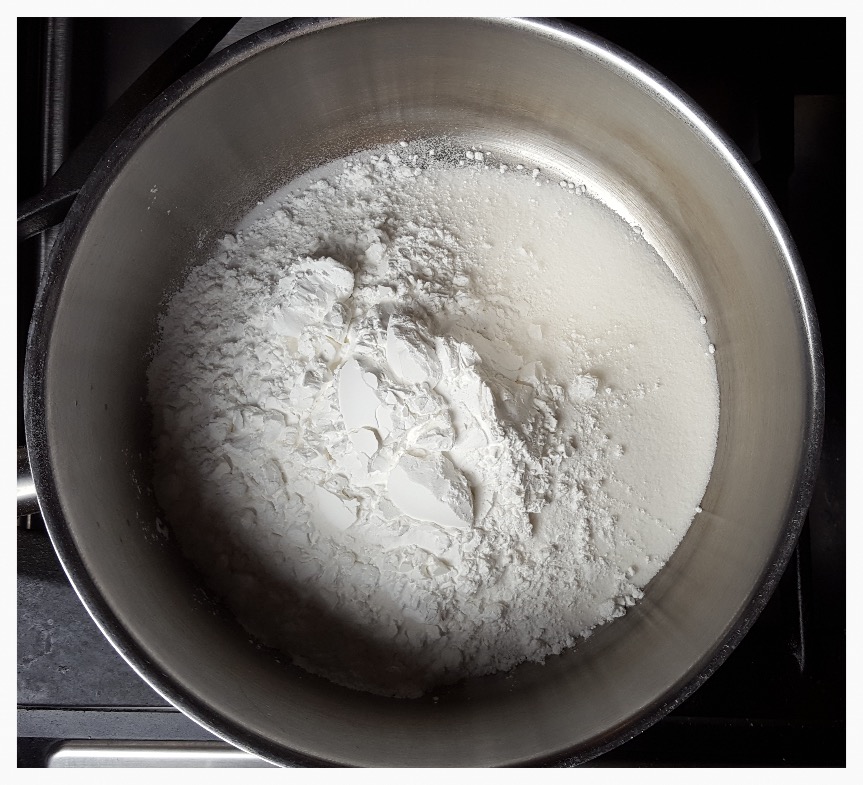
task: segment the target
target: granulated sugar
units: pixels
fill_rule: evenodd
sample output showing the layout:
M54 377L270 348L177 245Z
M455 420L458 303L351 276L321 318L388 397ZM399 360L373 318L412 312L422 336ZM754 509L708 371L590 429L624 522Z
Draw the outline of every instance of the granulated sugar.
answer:
M418 160L400 149L355 156L283 190L249 216L207 264L194 268L168 305L148 381L155 423L155 488L181 547L250 632L306 668L347 686L405 698L462 677L487 674L559 653L636 602L684 535L706 488L717 438L718 396L714 361L699 313L669 270L631 226L570 181L547 181L536 168L498 164L476 149L450 165Z

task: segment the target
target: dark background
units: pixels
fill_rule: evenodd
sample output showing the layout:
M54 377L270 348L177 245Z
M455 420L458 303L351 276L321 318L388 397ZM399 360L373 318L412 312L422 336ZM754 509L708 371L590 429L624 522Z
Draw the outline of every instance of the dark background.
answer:
M755 166L790 227L811 285L822 334L826 373L826 418L821 464L809 515L796 552L773 598L743 642L713 677L677 710L631 741L594 761L599 765L843 766L845 757L845 19L565 19L629 51L672 80L702 106ZM38 516L18 528L18 668L19 766L42 766L48 748L62 738L211 738L178 715L128 668L99 633L64 577ZM187 27L191 19L18 19L18 199L34 195L65 149L73 149L103 112L145 67ZM45 241L37 238L18 245L18 319L19 445L24 443L20 396L25 341ZM56 48L61 35L62 68L45 56L50 43ZM63 141L47 133L60 115L63 119ZM248 31L241 24L228 41Z

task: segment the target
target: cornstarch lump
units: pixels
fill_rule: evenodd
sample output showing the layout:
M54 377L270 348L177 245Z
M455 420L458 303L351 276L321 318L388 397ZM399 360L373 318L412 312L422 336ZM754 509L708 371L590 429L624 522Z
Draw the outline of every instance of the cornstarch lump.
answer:
M248 631L263 643L286 652L303 668L352 688L398 697L415 697L434 687L557 655L633 605L685 535L707 486L716 445L719 405L714 355L702 318L678 281L637 230L577 184L474 148L447 160L416 143L355 155L299 179L257 207L168 300L149 373L149 400L154 414L154 491L180 547Z

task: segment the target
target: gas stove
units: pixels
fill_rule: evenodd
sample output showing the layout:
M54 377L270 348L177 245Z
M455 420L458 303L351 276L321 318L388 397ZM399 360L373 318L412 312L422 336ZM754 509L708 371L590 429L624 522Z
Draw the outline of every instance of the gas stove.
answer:
M771 600L747 636L714 676L681 706L640 735L587 764L597 766L843 766L845 761L845 384L844 372L845 19L674 20L562 19L601 36L636 55L681 87L712 117L754 165L788 223L809 278L821 326L826 370L826 419L821 464L807 521L794 555ZM63 573L38 514L18 519L18 765L22 767L65 766L244 766L269 765L226 745L172 707L132 671L97 629ZM31 197L108 108L156 57L197 20L191 19L18 19L18 198ZM18 383L21 390L26 333L37 284L56 231L51 230L18 245ZM219 44L218 49L277 20L243 18ZM19 391L18 445L25 444Z

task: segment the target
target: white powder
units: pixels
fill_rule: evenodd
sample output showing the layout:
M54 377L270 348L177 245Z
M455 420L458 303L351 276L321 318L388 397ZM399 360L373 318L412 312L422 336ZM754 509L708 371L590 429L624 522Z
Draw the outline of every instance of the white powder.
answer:
M255 210L209 262L192 270L162 319L162 338L148 376L157 438L155 490L181 545L247 629L262 641L290 653L298 664L348 686L396 696L416 696L432 686L556 655L634 603L684 535L707 483L715 446L719 406L715 370L698 312L661 260L628 225L570 181L546 181L537 169L491 163L490 152L466 151L460 168L445 165L429 150L414 156L403 148L351 158L289 186Z

